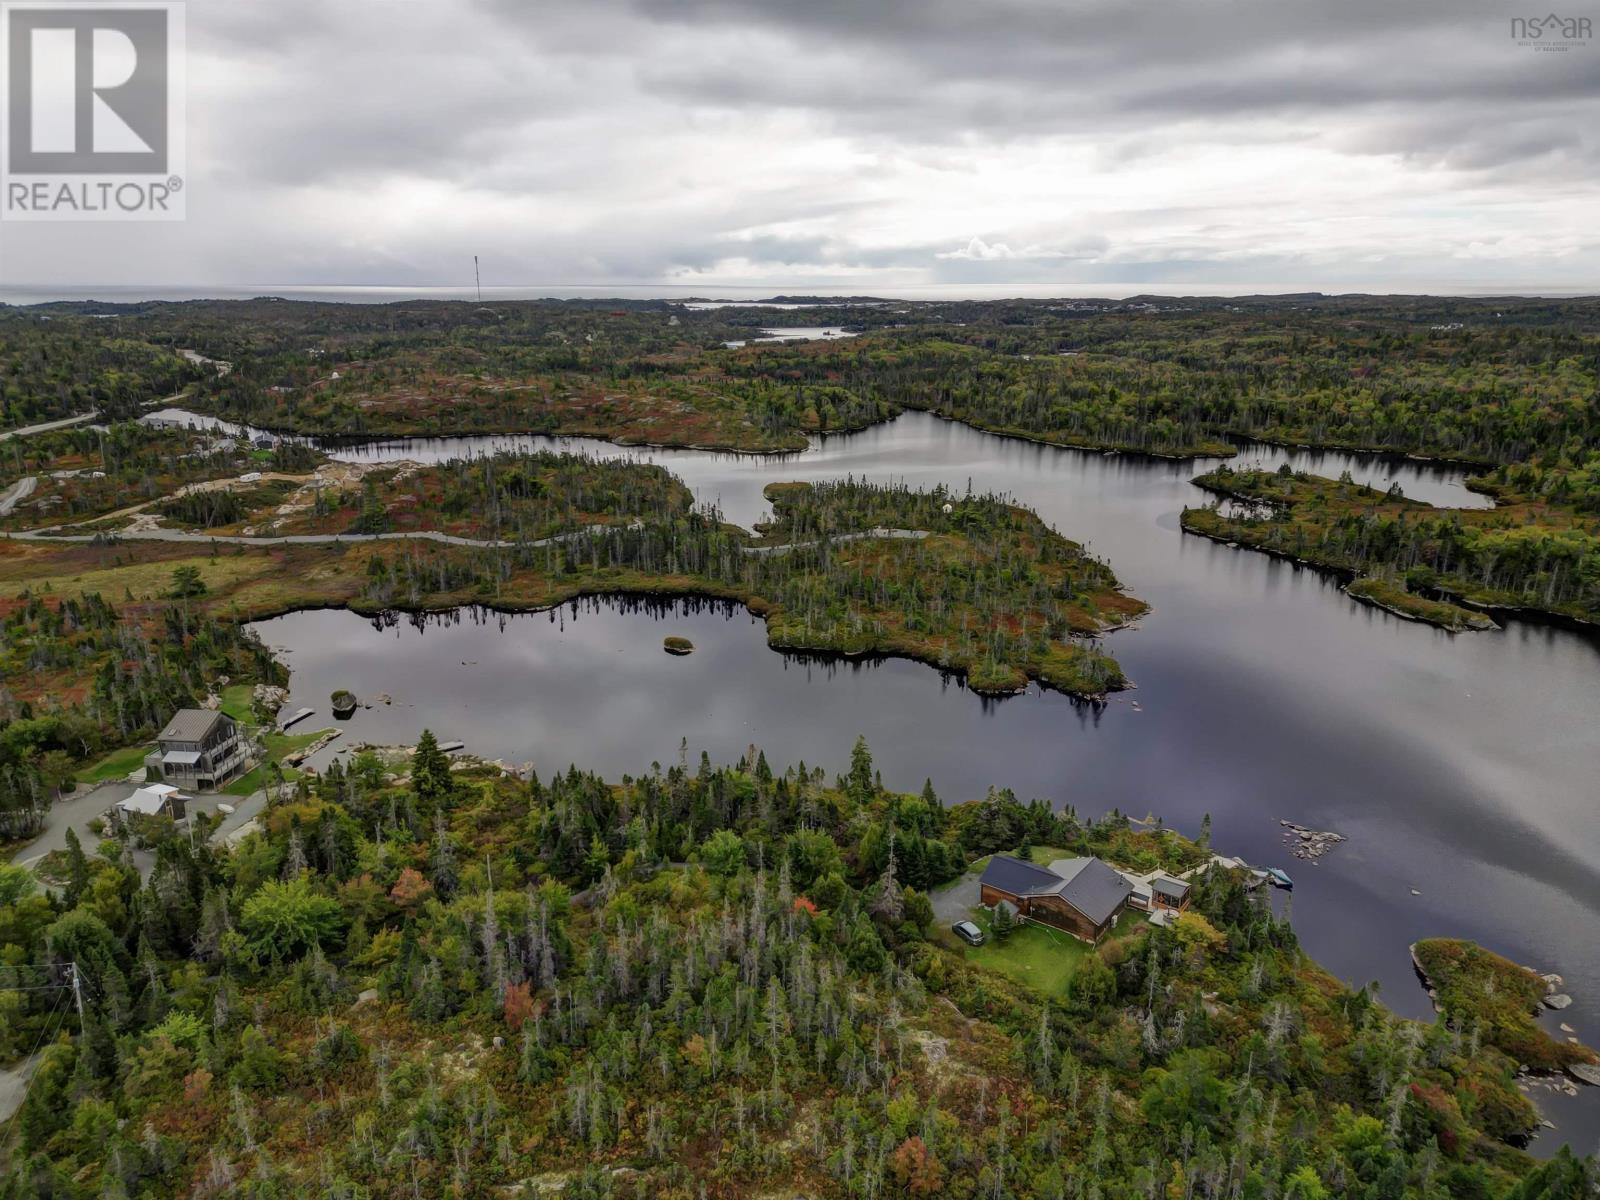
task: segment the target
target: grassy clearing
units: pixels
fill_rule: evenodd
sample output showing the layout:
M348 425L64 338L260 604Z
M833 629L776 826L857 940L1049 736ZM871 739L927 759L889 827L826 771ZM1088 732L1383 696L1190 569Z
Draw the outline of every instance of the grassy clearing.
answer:
M1141 932L1148 926L1148 913L1128 907L1119 917L1101 943L1102 947L1108 945L1113 941L1119 940Z
M92 785L115 779L125 778L136 769L142 766L145 757L152 747L147 744L140 744L113 751L95 763L80 770L75 777L79 782Z
M264 757L261 763L245 774L226 786L223 790L227 795L246 796L267 786L270 776L268 764L281 762L284 757L312 743L331 730L321 729L312 732L291 734L269 733L264 739ZM283 776L286 781L292 781L298 778L301 772L292 767L284 767Z
M226 687L221 696L221 711L239 723L249 725L256 724L253 706L254 684L237 684Z
M1064 858L1075 857L1074 851L1061 847L1046 846L1031 846L1030 851L1030 859L1034 864L1048 867L1051 862Z
M239 797L247 797L269 785L270 777L265 764L257 766L225 786L222 790L223 794ZM284 768L283 777L286 782L291 782L299 778L301 773L293 768Z
M1096 845L1092 853L1117 869L1139 874L1159 869L1174 874L1180 874L1207 862L1211 852L1165 828L1122 828L1112 832L1107 843ZM1034 845L1030 850L1032 863L1046 867L1058 859L1083 856L1086 850Z
M329 727L310 732L290 734L278 733L268 734L265 739L266 755L271 761L278 761L286 755L307 746L333 730Z
M271 572L273 560L260 554L235 554L231 549L214 556L189 544L140 542L137 546L97 547L83 544L53 545L46 543L9 542L0 547L0 598L13 597L29 591L66 597L98 592L117 604L163 598L172 588L172 572L179 566L195 566L211 592L224 591Z
M972 919L985 933L987 940L981 947L964 946L964 956L976 966L995 971L1048 995L1063 996L1069 981L1092 948L1067 934L1035 923L1024 923L1002 941L993 935L991 914L979 908Z

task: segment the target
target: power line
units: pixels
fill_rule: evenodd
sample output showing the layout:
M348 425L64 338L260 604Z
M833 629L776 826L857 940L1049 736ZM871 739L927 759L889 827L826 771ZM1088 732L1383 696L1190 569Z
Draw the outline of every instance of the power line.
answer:
M26 1063L32 1061L39 1051L47 1036L53 1037L55 1031L59 1030L65 1015L64 996L58 996L54 1007L46 1017L45 1023L41 1028L39 1035L29 1053L22 1061ZM27 1101L33 1082L37 1075L37 1066L25 1082L22 1096L15 1113L20 1114ZM16 1131L20 1126L20 1122L14 1119L11 1123L12 1127L8 1132L5 1149L9 1155L13 1143ZM57 1018L54 1031L49 1027L49 1018L53 1015Z

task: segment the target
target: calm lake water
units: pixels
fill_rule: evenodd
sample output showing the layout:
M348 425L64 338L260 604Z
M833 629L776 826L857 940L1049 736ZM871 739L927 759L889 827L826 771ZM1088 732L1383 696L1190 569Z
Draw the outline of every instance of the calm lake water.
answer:
M724 762L759 744L775 766L803 761L842 770L856 734L865 733L888 785L913 790L929 777L947 804L982 796L990 784L1094 813L1158 814L1191 834L1209 811L1217 848L1294 875L1293 920L1307 951L1347 982L1377 981L1389 1006L1415 1018L1431 1013L1405 952L1411 940L1433 935L1467 936L1541 970L1561 972L1576 1003L1560 1017L1593 1043L1600 1035L1600 639L1522 621L1499 633L1451 635L1355 604L1330 579L1303 568L1180 533L1179 512L1206 499L1188 480L1210 465L1071 451L991 436L919 413L859 433L818 439L808 453L780 458L624 449L580 439L516 438L436 439L334 449L339 458L436 460L508 446L550 446L662 463L744 526L768 512L760 490L771 480L854 477L1007 492L1104 558L1153 612L1107 643L1138 687L1095 709L1043 691L988 703L924 665L895 660L862 665L810 662L768 650L760 622L723 605L591 603L516 617L475 611L381 627L349 612L302 612L257 626L293 668L291 705L324 709L334 687L394 698L349 720L347 740L412 741L425 725L476 752L553 771L572 763L613 776L675 761L681 741ZM1403 461L1250 446L1239 462L1351 475L1438 504L1481 505L1456 472ZM1600 1143L1600 1097L1587 1088L1578 1101L1541 1101L1560 1133L1539 1140L1540 1151L1567 1139L1585 1153ZM1314 866L1288 854L1278 820L1342 832L1350 839ZM680 660L660 652L664 634L688 635L698 652Z

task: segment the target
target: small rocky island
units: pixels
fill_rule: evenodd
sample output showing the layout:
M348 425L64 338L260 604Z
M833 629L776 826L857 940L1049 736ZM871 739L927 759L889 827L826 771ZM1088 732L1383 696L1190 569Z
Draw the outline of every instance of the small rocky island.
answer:
M1314 860L1321 857L1337 845L1346 840L1345 836L1331 831L1317 831L1281 818L1280 824L1285 830L1284 839L1293 846L1293 853L1296 858Z
M666 653L676 656L686 656L692 653L695 647L689 639L677 635L665 637L663 647Z

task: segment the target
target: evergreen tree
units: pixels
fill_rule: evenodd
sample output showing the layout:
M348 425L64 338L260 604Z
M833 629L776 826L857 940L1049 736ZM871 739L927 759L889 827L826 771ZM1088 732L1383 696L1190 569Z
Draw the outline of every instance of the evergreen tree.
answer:
M438 742L431 730L425 729L420 737L413 756L411 766L412 787L419 798L426 801L441 802L448 798L453 788L449 757L439 749Z
M67 909L75 908L89 886L89 868L87 859L74 828L68 826L65 836L67 860L67 876L63 889L63 902Z

